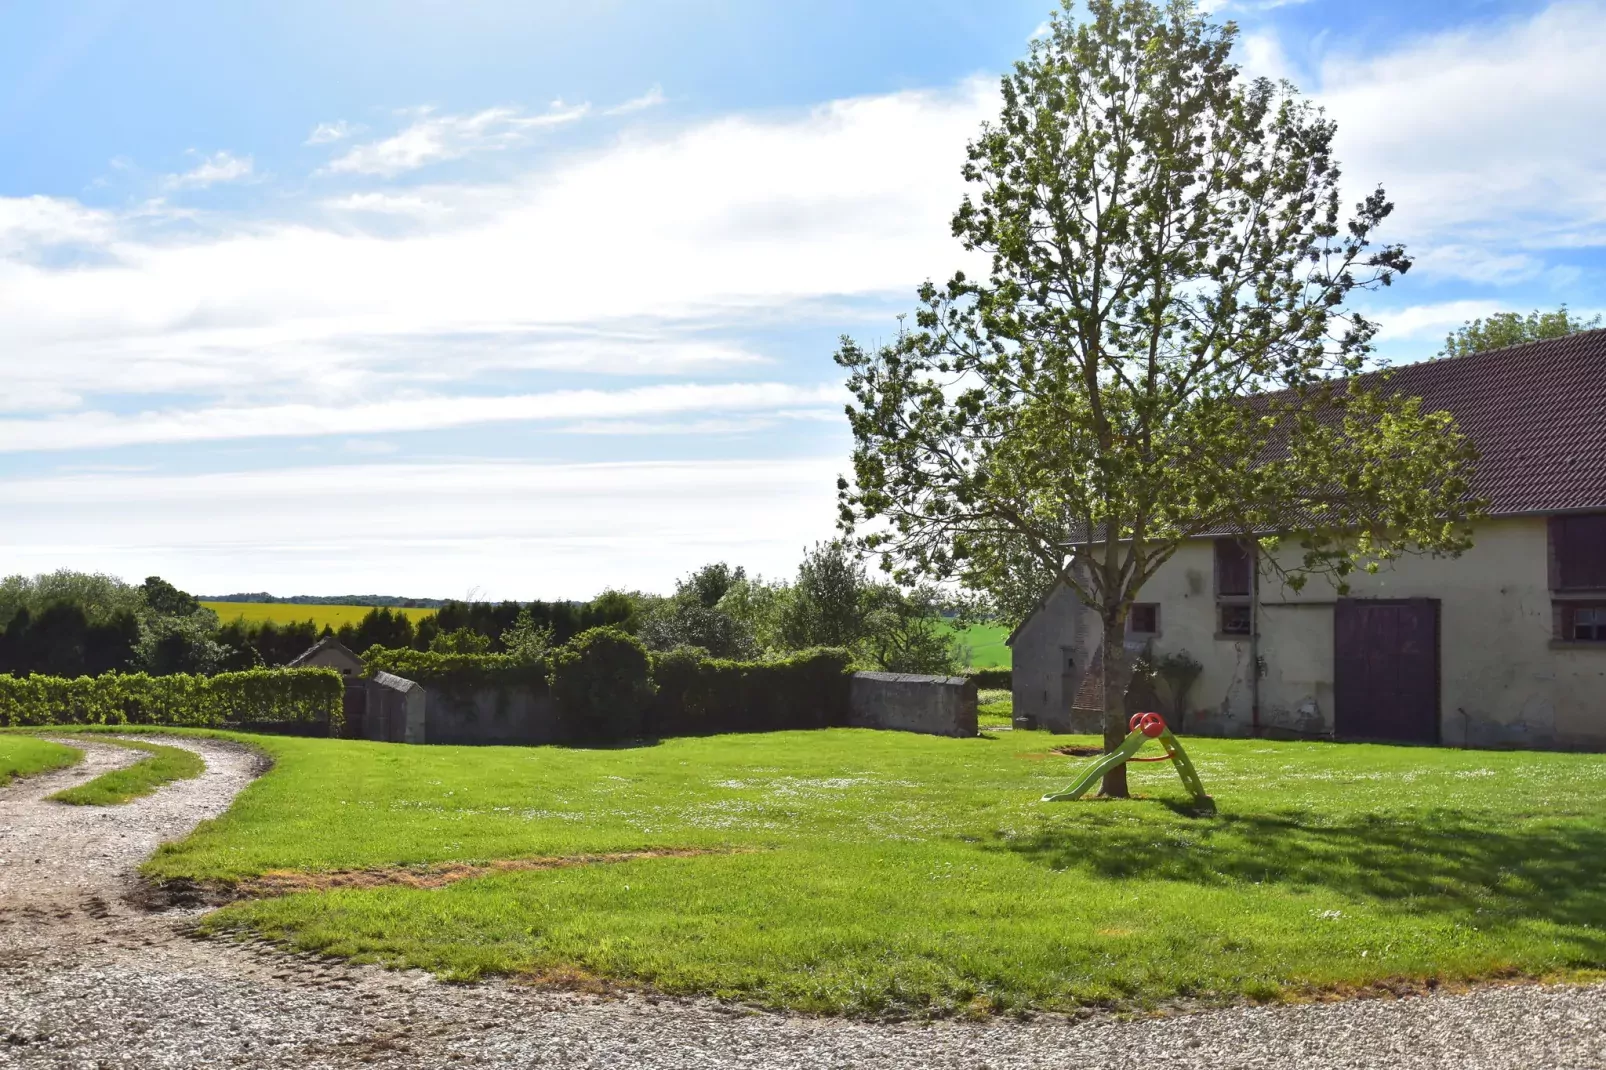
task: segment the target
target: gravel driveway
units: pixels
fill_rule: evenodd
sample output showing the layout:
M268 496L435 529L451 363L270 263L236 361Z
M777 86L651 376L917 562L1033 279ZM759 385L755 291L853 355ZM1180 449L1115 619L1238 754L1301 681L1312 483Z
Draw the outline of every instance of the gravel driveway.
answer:
M992 1068L1209 1068L1412 1068L1606 1068L1606 987L1504 986L1463 995L1273 1008L1243 1008L1160 1019L882 1025L754 1013L713 1003L634 996L608 999L503 984L443 985L425 976L288 956L264 947L187 936L192 912L146 913L126 902L134 866L160 843L221 812L259 769L253 754L228 744L185 739L208 763L205 777L170 785L153 796L116 808L66 807L43 797L134 758L130 752L88 741L85 765L0 788L0 1067L403 1067Z

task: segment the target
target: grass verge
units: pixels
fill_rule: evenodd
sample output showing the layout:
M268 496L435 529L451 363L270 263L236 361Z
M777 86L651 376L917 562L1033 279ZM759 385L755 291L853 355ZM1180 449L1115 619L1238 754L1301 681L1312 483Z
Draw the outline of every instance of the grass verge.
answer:
M1009 690L997 689L989 689L978 692L978 723L981 728L1009 726L1013 724L1012 705L1012 694Z
M1606 756L1477 752L1403 747L1190 739L1187 744L1219 811L1199 816L1168 765L1133 769L1134 800L1042 805L1086 761L1050 752L1068 739L1030 731L964 741L858 729L673 740L622 749L414 747L353 741L250 737L276 761L226 815L156 853L145 872L155 879L250 882L273 870L305 875L485 867L463 880L420 882L305 880L293 894L237 902L203 921L209 932L262 934L293 948L428 970L459 980L494 974L643 986L813 1012L935 1014L1283 998L1513 976L1572 976L1606 966ZM515 859L571 860L569 865L501 865Z
M150 755L129 766L103 774L83 784L52 795L51 799L67 804L101 806L122 804L152 793L165 784L178 780L197 777L205 771L204 761L191 751L181 748L122 739L102 738L97 741L144 752Z
M35 775L74 765L82 759L82 751L60 744L17 734L0 734L0 787L7 785L15 778Z

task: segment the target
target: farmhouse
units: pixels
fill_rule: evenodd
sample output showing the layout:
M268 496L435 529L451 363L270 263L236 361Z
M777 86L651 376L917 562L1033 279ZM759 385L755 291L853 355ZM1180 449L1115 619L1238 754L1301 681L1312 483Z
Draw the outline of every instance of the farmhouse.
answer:
M1130 616L1126 645L1158 657L1185 653L1202 667L1181 704L1161 682L1166 711L1185 733L1395 740L1453 745L1576 748L1606 748L1606 329L1399 369L1392 386L1454 416L1481 452L1473 486L1490 501L1488 518L1475 527L1473 548L1459 558L1406 557L1353 581L1346 597L1316 579L1298 593L1270 578L1257 550L1230 539L1198 539L1183 547L1145 587ZM1058 731L1097 731L1100 719L1099 624L1067 591L1053 592L1013 636L1015 717Z

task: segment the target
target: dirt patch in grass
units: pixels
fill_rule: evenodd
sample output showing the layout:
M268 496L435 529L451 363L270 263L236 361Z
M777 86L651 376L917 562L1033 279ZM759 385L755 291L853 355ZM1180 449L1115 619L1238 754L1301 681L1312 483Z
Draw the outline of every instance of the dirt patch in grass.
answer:
M465 880L509 872L548 870L619 863L640 860L748 853L753 849L706 848L663 848L646 850L535 858L497 860L482 864L452 863L316 872L277 870L239 881L193 881L179 879L144 883L132 900L151 910L201 906L215 907L242 900L268 898L306 892L397 887L432 890Z
M1105 752L1102 747L1089 745L1066 745L1052 748L1051 753L1061 755L1081 758L1102 756Z

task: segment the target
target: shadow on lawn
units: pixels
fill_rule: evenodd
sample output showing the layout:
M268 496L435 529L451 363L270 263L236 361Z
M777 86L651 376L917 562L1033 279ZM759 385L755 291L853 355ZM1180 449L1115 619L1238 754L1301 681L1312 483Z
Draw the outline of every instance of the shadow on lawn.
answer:
M1457 811L1439 810L1397 815L1364 815L1333 821L1317 821L1300 813L1222 814L1181 822L1170 816L1142 824L1103 815L1021 837L997 837L983 849L1008 852L1053 869L1082 869L1104 877L1168 880L1210 885L1249 882L1324 889L1413 912L1479 913L1479 926L1521 918L1541 918L1569 926L1606 925L1606 830L1574 824L1536 823L1520 829L1491 827L1489 820ZM1606 955L1606 933L1592 937Z

